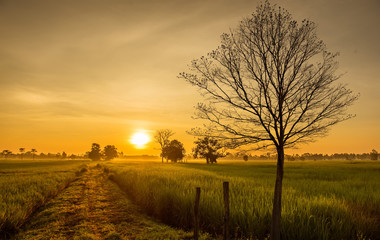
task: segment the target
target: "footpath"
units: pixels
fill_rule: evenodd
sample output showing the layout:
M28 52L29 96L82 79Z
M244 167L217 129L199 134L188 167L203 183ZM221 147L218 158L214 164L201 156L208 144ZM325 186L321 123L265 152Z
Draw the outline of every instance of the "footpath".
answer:
M192 234L175 229L158 222L147 216L134 204L129 200L124 192L116 185L108 179L107 174L103 173L103 168L98 166L85 169L85 171L63 191L32 216L22 229L13 239L66 239L81 240L104 239L112 240L125 239L191 239Z

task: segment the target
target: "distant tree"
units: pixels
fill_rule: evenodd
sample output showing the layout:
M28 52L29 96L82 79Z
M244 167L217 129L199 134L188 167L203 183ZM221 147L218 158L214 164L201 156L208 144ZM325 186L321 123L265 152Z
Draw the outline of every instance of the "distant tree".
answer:
M2 155L6 158L12 154L12 151L8 150L3 150L2 153Z
M207 137L200 138L194 142L196 146L193 150L193 154L194 158L198 158L198 157L207 159L206 160L207 164L212 163L210 164L216 163L217 158L223 157L226 155L221 151L223 147L217 139L214 139L210 137L206 136Z
M168 129L161 129L157 130L155 135L154 137L156 141L160 146L161 150L161 154L160 155L162 159L162 164L163 162L164 157L163 154L163 150L166 145L170 142L170 137L174 135L174 132L172 130Z
M278 240L280 236L281 203L284 157L284 149L294 147L297 143L313 141L317 137L326 135L331 126L348 119L353 116L346 113L346 109L358 98L345 85L336 83L340 76L336 74L337 67L336 54L327 51L325 45L317 36L315 24L309 20L304 20L300 23L294 20L289 12L282 8L270 4L268 0L257 7L256 12L241 21L237 28L221 36L221 43L219 47L204 57L192 61L190 68L191 73L181 73L180 77L199 89L208 102L197 104L197 117L209 121L210 125L206 130L200 129L195 129L191 132L197 136L211 136L228 141L231 148L250 145L252 149L256 149L272 147L277 151L277 169L272 216L271 239Z
M249 158L248 155L244 155L243 158L244 161L248 161Z
M32 150L30 151L32 155L34 161L35 158L35 154L37 153L37 150L33 148L34 149L30 149Z
M106 160L110 160L115 158L119 156L118 155L117 148L113 145L109 145L105 146L103 151L103 155L105 159Z
M61 155L62 157L62 159L66 159L67 157L67 156L66 152L63 151Z
M26 148L19 148L20 156L21 160L22 160L24 155L25 149Z
M370 159L373 160L378 160L378 155L379 155L377 151L374 149L373 149L370 154Z
M164 147L162 151L162 156L172 161L172 162L176 162L183 159L185 155L185 150L182 143L177 140L173 140L164 146Z
M91 160L96 161L100 160L102 156L101 152L100 145L96 143L93 143L91 149L91 150L88 154L88 156Z

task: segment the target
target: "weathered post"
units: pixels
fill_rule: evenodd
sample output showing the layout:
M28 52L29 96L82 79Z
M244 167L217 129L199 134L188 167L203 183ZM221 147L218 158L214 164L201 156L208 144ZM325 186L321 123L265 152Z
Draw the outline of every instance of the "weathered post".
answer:
M194 239L197 240L198 240L199 236L199 211L200 193L200 187L196 187L195 205L194 206Z
M223 238L224 240L228 240L229 238L229 217L230 213L229 204L229 182L223 182L223 187L224 205L224 210L225 212L224 217L224 221Z

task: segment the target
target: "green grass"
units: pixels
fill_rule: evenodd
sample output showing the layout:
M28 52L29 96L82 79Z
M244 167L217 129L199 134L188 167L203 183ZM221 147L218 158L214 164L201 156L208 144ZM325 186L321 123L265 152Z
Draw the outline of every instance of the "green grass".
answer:
M151 162L116 161L107 164L115 174L114 179L132 198L135 202L141 206L150 214L169 224L187 229L192 228L193 206L195 191L195 187L202 187L200 209L202 229L212 234L220 234L222 230L223 209L222 200L222 181L230 181L231 211L231 227L230 231L236 238L265 238L269 235L276 168L274 162L243 162L221 161L216 165L209 165L196 163L182 164L164 164ZM368 161L353 162L341 161L307 161L303 162L286 162L283 186L281 239L377 239L380 234L380 162Z
M88 239L93 240L104 239L108 240L135 239L147 240L156 239L192 239L192 233L188 233L181 230L174 229L156 221L152 218L145 215L142 210L128 199L123 191L119 189L117 185L108 180L108 176L103 170L102 165L91 164L87 171L70 184L71 185L46 204L35 214L31 217L18 234L11 239L17 240L54 239ZM204 240L206 240L208 236L202 236Z
M71 181L76 176L76 172L84 161L35 161L27 160L23 161L17 160L2 160L0 163L0 238L6 237L15 232L29 217L37 209L44 204L47 200L55 195Z

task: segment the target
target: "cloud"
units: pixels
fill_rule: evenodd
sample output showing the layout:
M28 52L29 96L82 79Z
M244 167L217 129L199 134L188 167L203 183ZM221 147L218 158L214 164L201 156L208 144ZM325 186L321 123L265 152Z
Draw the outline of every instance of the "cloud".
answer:
M0 126L9 133L19 128L19 138L24 135L21 128L39 121L42 136L45 123L49 131L55 127L62 128L69 122L71 134L80 134L85 127L88 135L108 122L116 133L119 126L132 127L142 124L148 126L191 128L195 123L190 120L194 105L202 99L195 89L177 77L178 73L186 70L191 60L206 54L217 47L220 41L219 36L237 25L239 20L254 11L258 1L244 0L229 1L199 0L190 1L186 0L146 0L142 1L122 0L68 0L62 1L40 0L8 0L0 2L0 95ZM348 71L347 80L359 86L366 99L361 102L360 111L371 112L366 108L375 104L379 98L375 93L379 71L379 33L377 29L379 2L373 0L359 1L307 1L292 0L285 3L277 1L298 18L310 18L317 23L321 39L327 41L331 50L338 50L342 53L340 61L343 70Z

